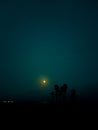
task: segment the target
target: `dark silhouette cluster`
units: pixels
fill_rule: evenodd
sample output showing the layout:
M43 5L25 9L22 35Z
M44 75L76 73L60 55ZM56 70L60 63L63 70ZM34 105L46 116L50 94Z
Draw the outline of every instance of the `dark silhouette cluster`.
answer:
M54 89L51 93L51 102L56 103L66 103L67 101L67 93L68 85L66 84L62 84L64 85L60 87L59 85L55 84L54 87ZM74 89L72 89L70 95L70 101L71 103L75 103L76 101L76 90Z

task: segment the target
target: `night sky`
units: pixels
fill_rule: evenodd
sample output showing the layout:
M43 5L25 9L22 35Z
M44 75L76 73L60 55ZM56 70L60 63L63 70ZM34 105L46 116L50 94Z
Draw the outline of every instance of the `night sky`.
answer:
M67 82L68 86L68 90L75 88L78 94L82 97L89 97L96 96L98 91L98 36L98 4L97 0L56 0L46 0L42 1L34 0L36 1L26 0L13 0L9 1L5 0L1 0L0 3L0 100L7 99L29 99L33 100L38 99L45 96L49 96L49 92L53 89L53 85L57 83L57 84L62 85ZM40 87L40 83L39 81L43 76L49 81L49 85L47 87L43 88Z

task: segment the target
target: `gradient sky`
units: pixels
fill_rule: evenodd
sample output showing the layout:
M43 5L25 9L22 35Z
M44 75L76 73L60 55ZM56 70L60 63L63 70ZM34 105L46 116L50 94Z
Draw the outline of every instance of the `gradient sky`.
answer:
M98 4L97 0L65 0L67 1L59 0L48 0L40 1L22 0L12 1L2 0L0 3L0 65L0 95L1 99L14 98L28 98L38 97L46 95L52 89L54 84L57 83L60 85L67 83L69 87L69 91L72 88L76 88L78 93L82 95L90 95L92 91L94 93L98 90L97 85L98 87L98 36ZM46 88L44 90L40 88L37 82L40 76L44 76L48 78L50 85Z

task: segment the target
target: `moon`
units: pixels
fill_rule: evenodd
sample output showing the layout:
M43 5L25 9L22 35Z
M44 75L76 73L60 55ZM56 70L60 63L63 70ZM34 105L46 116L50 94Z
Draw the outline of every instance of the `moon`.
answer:
M46 80L43 80L43 83L46 84Z
M49 77L41 75L40 75L36 82L37 86L41 89L44 88L44 89L49 87L50 83Z
M47 81L48 80L44 79L42 81L42 87L46 87L47 85Z

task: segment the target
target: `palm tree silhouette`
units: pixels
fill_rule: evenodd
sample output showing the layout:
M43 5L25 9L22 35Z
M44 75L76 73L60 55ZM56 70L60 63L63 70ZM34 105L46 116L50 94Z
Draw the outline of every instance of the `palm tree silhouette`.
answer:
M62 102L62 94L61 87L58 94L59 98L59 102Z
M64 103L66 101L66 97L67 87L68 89L67 84L64 84L61 88L62 95Z
M56 83L54 86L55 94L56 92L55 96L56 94L56 103L58 101L58 97L59 93L60 90L58 85Z
M52 102L54 102L55 96L55 92L53 91L49 94L51 94L51 98Z
M75 104L76 98L76 91L77 90L73 89L71 91L70 99L72 103L74 102Z

